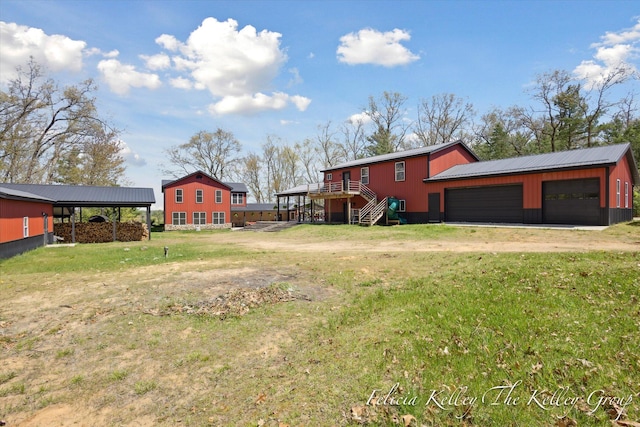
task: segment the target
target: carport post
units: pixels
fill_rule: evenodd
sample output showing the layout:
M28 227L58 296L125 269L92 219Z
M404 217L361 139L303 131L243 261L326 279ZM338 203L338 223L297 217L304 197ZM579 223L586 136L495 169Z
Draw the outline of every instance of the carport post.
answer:
M71 235L72 239L72 243L74 243L76 242L75 229L75 207L72 207L71 219L72 225Z
M146 211L146 216L148 232L148 240L151 240L151 224L150 211L151 213L150 205L148 205Z
M115 243L116 239L116 224L117 214L114 210L113 220L112 218L113 226L113 240Z

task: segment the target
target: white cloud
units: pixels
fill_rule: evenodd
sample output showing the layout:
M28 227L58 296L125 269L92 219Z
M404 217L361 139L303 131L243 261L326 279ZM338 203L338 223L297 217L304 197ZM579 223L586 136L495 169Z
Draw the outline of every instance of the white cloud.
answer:
M145 87L149 89L157 89L161 84L158 75L136 71L134 66L125 64L115 59L101 60L97 67L100 72L112 91L120 95L127 95L131 87Z
M145 61L147 69L154 70L161 70L169 68L171 64L170 57L165 54L158 54L150 56L144 55L139 55Z
M146 160L142 158L138 153L133 151L127 143L123 141L120 141L121 148L120 153L121 155L128 164L135 166L144 166L147 164Z
M365 124L372 122L370 115L364 112L360 112L362 113L357 113L352 115L348 117L347 122L352 124L356 124L360 122L360 123Z
M294 67L295 68L290 68L288 71L292 76L289 82L289 86L292 86L297 85L303 83L303 81L302 77L301 77L298 69Z
M307 98L299 96L293 96L280 92L276 92L270 96L262 93L239 95L241 96L229 96L223 97L220 101L209 106L209 111L213 114L254 114L258 112L280 110L285 109L289 102L293 102L300 111L304 111L311 101Z
M2 52L2 59L0 63L0 82L6 82L16 77L16 67L24 66L32 56L37 63L53 71L69 70L75 72L82 69L82 55L87 43L83 41L73 40L65 36L59 35L47 35L40 29L0 21L0 52Z
M171 79L170 82L171 86L176 88L186 90L194 88L192 82L188 79L182 77L178 77L178 78Z
M421 58L414 54L408 49L401 44L401 42L410 40L410 34L406 31L397 29L387 32L381 32L369 28L360 30L356 33L350 33L340 38L340 45L337 50L337 56L339 61L352 65L359 64L370 64L381 65L387 67L391 67L408 64Z
M311 100L278 92L271 95L264 94L272 89L272 83L281 71L283 65L287 60L287 55L280 45L281 34L266 30L258 31L250 25L240 28L235 20L231 19L221 22L211 17L205 19L199 27L190 34L187 40L183 42L166 33L155 39L156 43L170 52L174 71L181 74L171 80L171 86L184 89L208 90L218 100L208 108L213 114L250 113L267 110L282 109L292 103L303 112ZM296 69L291 69L294 84L302 81Z
M600 84L610 75L620 70L624 70L626 74L638 73L638 69L634 61L637 60L640 53L640 18L634 27L630 29L623 30L617 33L608 32L602 37L600 42L591 44L591 48L596 49L593 59L583 61L575 68L573 72L576 77L586 81L588 86L594 87Z

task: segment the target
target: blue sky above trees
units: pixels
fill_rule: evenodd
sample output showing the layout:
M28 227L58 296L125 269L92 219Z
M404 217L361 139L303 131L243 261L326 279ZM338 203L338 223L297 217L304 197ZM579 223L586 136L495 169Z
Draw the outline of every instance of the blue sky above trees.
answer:
M123 130L122 139L126 144L127 176L134 185L154 187L159 200L163 149L188 141L197 131L223 129L233 133L247 152L258 152L267 135L276 135L289 144L317 136L318 126L330 121L336 125L365 109L369 95L378 96L384 91L398 92L409 98L405 106L410 116L421 99L448 92L471 102L480 115L492 108L532 104L528 90L538 74L561 68L585 79L595 78L608 68L624 63L636 70L640 61L640 10L633 1L273 1L56 1L4 0L0 6L0 85L15 77L15 66L24 66L32 55L58 82L73 84L90 77L100 85L96 95L101 113ZM620 95L638 88L638 80L631 80L619 89Z

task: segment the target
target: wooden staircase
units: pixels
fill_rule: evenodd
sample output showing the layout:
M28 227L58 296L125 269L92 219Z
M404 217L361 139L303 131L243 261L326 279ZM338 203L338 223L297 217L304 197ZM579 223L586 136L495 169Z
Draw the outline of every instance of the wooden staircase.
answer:
M383 200L378 201L376 193L359 181L351 181L345 182L340 181L338 182L326 183L313 190L309 188L307 191L308 195L311 199L326 199L347 198L360 195L368 202L356 213L352 213L352 223L357 223L364 226L372 226L384 216L387 208L387 200L386 196Z

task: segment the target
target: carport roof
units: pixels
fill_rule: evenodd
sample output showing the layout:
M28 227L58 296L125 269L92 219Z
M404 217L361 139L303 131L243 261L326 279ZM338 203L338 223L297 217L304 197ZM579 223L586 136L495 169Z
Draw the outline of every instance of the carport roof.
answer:
M24 184L3 183L1 186L5 191L7 189L24 193L29 193L45 200L51 201L55 206L100 207L136 207L149 206L155 202L155 196L152 188L121 187L97 186L67 185Z
M623 156L627 156L635 184L640 183L640 177L629 143L542 154L489 161L484 161L454 166L434 176L423 180L427 182L462 179L491 176L541 172L545 171L608 166L617 164Z

